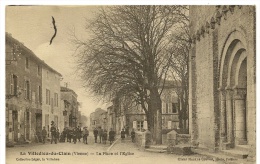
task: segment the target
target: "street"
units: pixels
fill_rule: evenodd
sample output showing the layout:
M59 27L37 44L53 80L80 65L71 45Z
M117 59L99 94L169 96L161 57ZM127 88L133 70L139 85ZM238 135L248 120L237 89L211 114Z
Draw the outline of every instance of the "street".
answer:
M197 155L184 156L172 155L174 154L158 153L144 152L139 150L130 140L126 140L123 142L119 139L111 148L109 143L106 144L94 143L94 138L90 135L88 145L82 143L82 141L75 144L73 143L65 143L51 144L48 142L45 144L40 143L16 146L12 148L7 148L6 154L6 158L7 164L20 163L79 163L86 163L95 164L99 163L106 164L121 164L140 163L145 164L157 162L160 163L185 163L189 162L194 163L221 163L219 162L215 162L208 158Z

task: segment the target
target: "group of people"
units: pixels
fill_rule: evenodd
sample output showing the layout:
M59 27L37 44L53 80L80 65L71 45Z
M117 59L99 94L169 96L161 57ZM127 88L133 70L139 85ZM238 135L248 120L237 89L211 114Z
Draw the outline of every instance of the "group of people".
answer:
M89 137L89 132L87 128L88 127L84 127L82 131L81 128L79 126L74 128L67 128L69 127L64 128L64 129L60 135L60 133L58 128L56 128L56 127L53 121L51 123L50 133L51 131L51 144L54 142L56 145L58 141L61 142L65 142L66 140L71 143L72 141L75 145L78 139L79 143L80 142L82 137L83 139L83 143L88 144L87 139L88 135ZM43 126L41 137L42 135L42 143L44 144L46 140L47 136L47 130Z
M57 144L57 140L58 140L60 135L59 130L60 129L56 128L54 123L52 120L51 125L51 130L50 128L51 134L51 145L54 141L55 144ZM45 144L47 136L47 131L45 127L43 127L41 135L42 139L42 143Z
M72 141L75 145L78 139L79 142L81 142L81 138L83 138L83 142L84 144L88 144L88 140L89 132L87 128L88 127L84 127L82 131L81 128L79 126L74 128L67 128L69 127L64 128L64 129L60 135L60 133L58 128L56 128L56 127L53 121L52 120L50 132L51 132L51 144L54 142L56 145L58 141L61 142L65 142L66 140L71 143ZM116 134L116 132L111 128L108 134L106 129L103 130L101 127L97 127L99 128L95 128L93 132L95 140L95 143L97 143L98 136L99 138L99 143L104 143L105 145L108 139L110 143L110 145L114 142ZM122 129L121 134L121 139L123 142L125 138L129 136L129 128L126 127ZM44 145L47 135L47 131L44 126L42 130L42 142ZM130 135L133 143L135 139L135 132L133 128Z
M129 128L125 127L127 128L123 128L120 134L121 134L121 141L123 142L125 138L129 136ZM136 141L135 140L135 132L133 128L130 135L131 135L132 142Z
M108 134L106 129L103 130L100 126L99 128L95 128L93 132L95 140L95 143L97 143L97 139L99 136L99 143L104 143L105 145L108 138L110 142L110 144L112 144L115 139L115 133L116 135L115 131L113 131L112 127L109 132Z

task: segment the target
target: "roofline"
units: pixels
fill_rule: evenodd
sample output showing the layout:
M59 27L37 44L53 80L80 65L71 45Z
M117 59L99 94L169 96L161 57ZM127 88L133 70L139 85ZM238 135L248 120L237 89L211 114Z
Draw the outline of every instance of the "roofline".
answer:
M14 38L13 38L11 34L6 32L6 40L11 40L9 41L14 42L19 45L20 45L21 48L29 54L27 55L31 55L29 56L33 57L34 61L35 59L37 63L38 62L50 70L62 77L61 73L59 73L59 72L55 70L47 64L36 55L35 54L34 52L27 47L21 42Z

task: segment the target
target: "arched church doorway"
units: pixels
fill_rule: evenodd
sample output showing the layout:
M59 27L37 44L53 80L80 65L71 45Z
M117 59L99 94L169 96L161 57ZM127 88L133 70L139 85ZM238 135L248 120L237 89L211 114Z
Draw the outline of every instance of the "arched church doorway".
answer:
M223 50L222 56L220 62L220 94L221 118L220 122L221 126L221 133L222 149L233 148L240 145L245 145L248 143L247 130L248 121L247 108L247 57L246 47L244 43L244 39L239 32L233 32L228 38Z

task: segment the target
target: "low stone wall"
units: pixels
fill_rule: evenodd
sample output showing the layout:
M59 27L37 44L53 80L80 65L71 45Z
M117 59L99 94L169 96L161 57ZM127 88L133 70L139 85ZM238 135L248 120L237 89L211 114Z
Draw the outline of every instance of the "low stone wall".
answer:
M144 132L135 132L135 144L143 150L151 145L151 133L150 131L146 131Z
M162 145L168 145L167 134L162 134Z
M136 131L135 134L135 144L139 147L141 147L142 139L142 134L143 132Z
M177 144L190 144L191 142L190 143L191 137L189 134L177 134L176 138L177 140Z
M188 155L192 154L190 143L190 138L191 138L189 134L179 134L174 130L170 131L172 132L167 133L168 146L167 147L167 152L170 153L181 155Z

